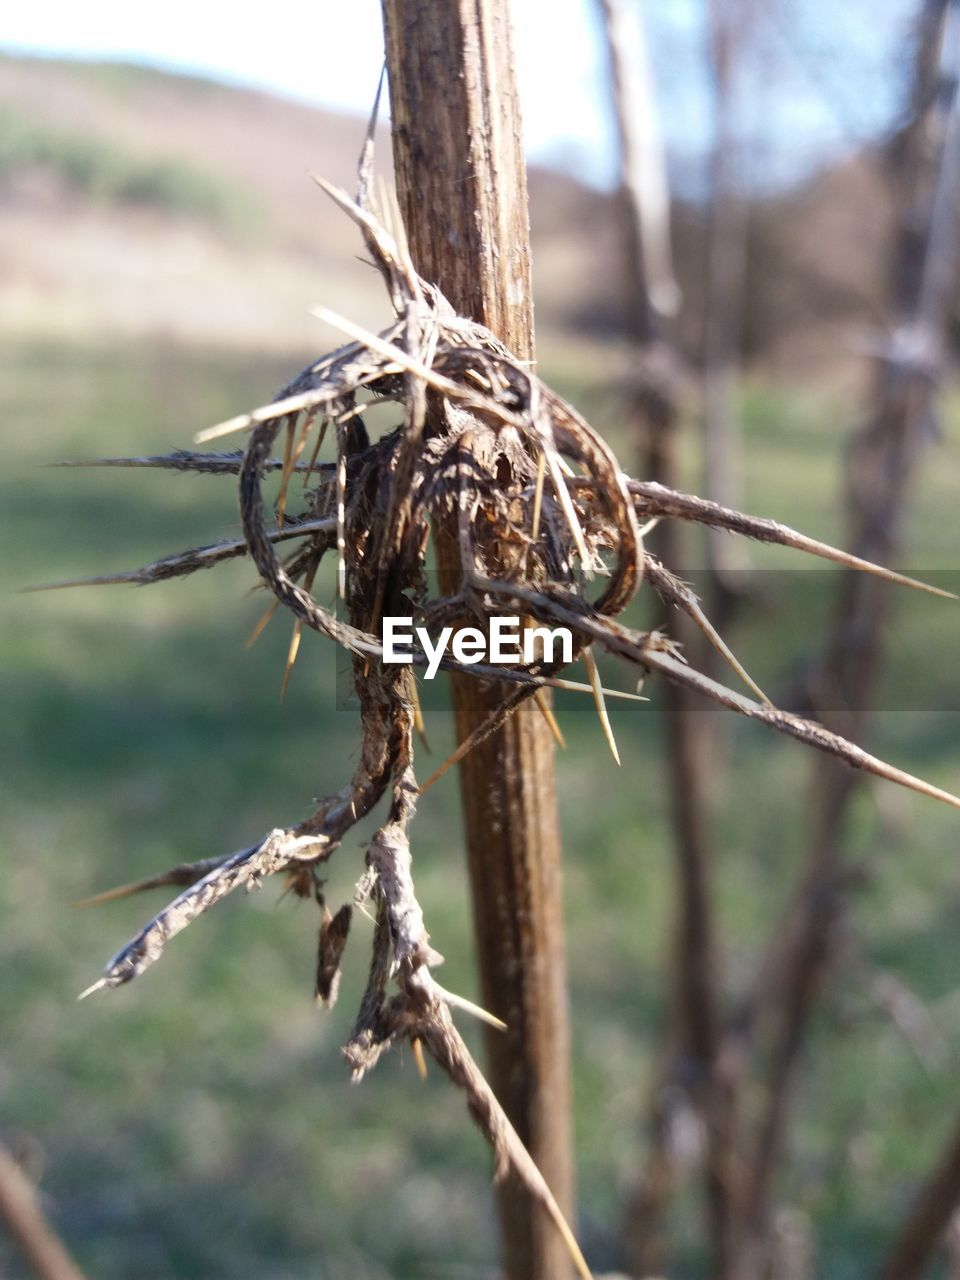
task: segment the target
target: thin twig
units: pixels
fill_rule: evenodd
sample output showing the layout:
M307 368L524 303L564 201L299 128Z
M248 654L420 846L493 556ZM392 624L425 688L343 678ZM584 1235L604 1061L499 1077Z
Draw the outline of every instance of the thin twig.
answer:
M28 1181L20 1167L4 1146L0 1143L0 1217L19 1247L38 1280L84 1280L84 1275L70 1257L65 1247L44 1214L35 1189Z
M118 573L25 588L26 592L40 592L101 585L147 585L177 577L182 577L247 554L248 548L245 540L240 539L216 543L167 556L138 569ZM266 536L273 543L313 534L330 533L335 527L335 521L328 519L311 519L288 524L282 529L267 531Z

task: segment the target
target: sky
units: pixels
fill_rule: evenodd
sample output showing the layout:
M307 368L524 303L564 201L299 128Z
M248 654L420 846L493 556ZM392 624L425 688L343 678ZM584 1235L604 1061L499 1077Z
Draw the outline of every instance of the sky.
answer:
M158 6L135 5L125 0L33 0L5 7L0 23L0 50L143 62L271 90L302 101L368 114L383 54L379 0L270 0L270 4L225 6L221 0L166 0ZM884 128L897 108L899 86L895 74L915 0L746 0L759 15L755 53L745 71L741 125L760 174L789 181L821 157L828 158ZM529 158L568 169L596 185L611 186L615 177L615 155L604 86L605 63L594 0L513 0L525 132ZM711 133L710 95L705 66L704 0L627 0L637 14L645 14L667 147L675 166L688 175L702 161Z

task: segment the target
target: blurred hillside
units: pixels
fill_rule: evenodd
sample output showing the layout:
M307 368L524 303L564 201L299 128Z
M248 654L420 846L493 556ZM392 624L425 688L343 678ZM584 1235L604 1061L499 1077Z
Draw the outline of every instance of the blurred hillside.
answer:
M73 336L153 334L278 351L317 346L317 330L306 309L322 299L369 325L383 323L384 302L377 277L359 261L355 231L307 178L310 170L351 189L364 123L258 93L131 66L0 57L0 325L8 332ZM788 376L833 368L849 351L850 323L876 315L885 282L881 265L890 216L882 164L863 154L776 198L767 197L752 209L746 338L749 360ZM533 169L530 176L538 323L542 341L592 333L602 340L619 332L622 316L613 200L561 174ZM702 210L682 203L675 211L678 269L687 305L678 336L690 351L698 342L704 230ZM378 161L389 166L389 144L383 140Z

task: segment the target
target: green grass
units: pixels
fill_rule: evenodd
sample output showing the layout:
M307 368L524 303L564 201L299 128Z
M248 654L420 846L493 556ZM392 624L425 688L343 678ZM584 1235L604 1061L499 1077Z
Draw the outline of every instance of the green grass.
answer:
M228 179L175 156L141 155L92 133L47 127L10 108L0 108L0 182L36 170L53 173L70 191L102 203L151 208L163 213L202 219L227 232L248 236L262 229L266 211L253 192Z
M74 997L162 899L161 895L76 913L74 899L182 860L233 848L308 811L312 798L341 786L357 738L353 713L334 709L335 657L309 635L285 705L277 697L289 626L276 620L252 651L241 643L265 604L242 563L177 584L22 595L22 585L125 568L237 528L230 481L149 473L43 469L50 459L185 447L195 429L264 399L298 363L169 347L75 348L18 343L0 354L0 400L7 440L1 483L4 613L0 643L4 863L0 886L0 1124L5 1140L42 1153L46 1205L83 1265L96 1277L431 1279L483 1276L494 1263L488 1156L459 1099L434 1073L424 1086L404 1055L391 1056L355 1088L339 1056L364 979L370 926L357 922L339 1006L326 1016L311 1006L315 912L280 898L279 885L223 905L172 943L164 960L135 984L77 1006ZM856 802L850 852L870 865L855 915L867 956L907 980L935 1013L947 1056L931 1078L869 1004L856 971L844 968L830 987L803 1070L795 1159L780 1188L785 1202L808 1210L822 1244L821 1275L859 1275L884 1243L956 1105L954 1081L960 1038L960 887L955 814L884 786ZM559 761L565 843L582 1232L599 1265L617 1266L616 1233L623 1189L639 1158L640 1126L656 1057L671 929L669 830L655 709L612 708L625 769L611 765L592 712L562 699L559 711L570 745ZM746 976L802 857L811 763L807 751L747 725L734 727L716 815L716 879L726 961L735 985ZM836 474L849 407L762 387L748 393L748 504L827 538L836 534ZM956 789L960 751L955 670L960 621L951 606L908 596L899 607L891 686L904 708L879 716L873 743L898 763ZM455 779L448 778L423 802L414 828L418 887L450 987L475 994ZM759 550L770 588L737 643L773 691L784 685L815 643L830 602L830 575L798 570L795 557ZM956 571L957 416L950 414L948 438L924 465L911 527L916 565ZM347 897L361 866L364 830L350 836L331 867L330 900ZM617 434L616 405L577 371L565 372L579 403ZM696 1274L693 1188L676 1210L687 1274ZM450 715L439 709L429 724L436 759L451 746ZM906 680L920 646L931 652L924 681ZM0 1272L20 1275L9 1245L0 1239Z

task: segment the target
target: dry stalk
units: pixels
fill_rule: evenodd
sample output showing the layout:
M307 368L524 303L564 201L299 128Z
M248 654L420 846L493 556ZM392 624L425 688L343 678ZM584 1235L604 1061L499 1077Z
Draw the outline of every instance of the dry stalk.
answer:
M165 457L102 460L109 466L145 466L237 476L244 540L166 558L138 572L95 579L99 582L150 582L190 573L231 555L249 554L265 587L297 620L351 652L361 728L361 756L351 781L297 826L276 829L244 850L163 873L95 900L173 883L187 886L109 961L103 977L83 994L127 983L156 961L172 938L236 888L253 889L280 873L301 897L313 896L321 907L316 998L332 1004L349 929L350 903L331 916L322 898L321 871L348 831L388 794L389 814L369 845L354 905L372 898L378 910L369 980L345 1055L357 1079L399 1038L425 1048L466 1096L471 1112L495 1153L499 1169L511 1168L560 1229L581 1276L590 1274L555 1201L452 1024L449 1006L465 1007L432 978L440 958L431 947L414 887L408 831L419 792L413 770L414 709L405 668L383 663L379 631L384 614L415 611L428 632L468 611L483 620L511 601L528 619L571 627L580 653L602 649L858 767L960 807L960 800L885 764L823 727L730 690L687 666L675 643L659 632L637 632L615 621L642 583L645 561L637 516L692 519L833 556L842 555L781 528L654 485L629 482L607 445L580 415L481 326L457 315L438 291L415 274L407 256L369 211L321 183L359 226L394 303L395 323L377 336L336 318L353 340L304 369L269 404L201 434L204 440L249 430L244 455L177 452ZM505 700L464 749L469 749L556 676L556 666L463 666L447 656L442 668L502 682ZM454 595L430 594L424 567L428 528L435 522L457 529L461 579ZM269 521L261 489L266 472L304 472L305 512ZM335 546L341 556L345 617L321 606L307 585L320 558ZM398 404L399 425L372 444L362 423L363 395ZM692 594L662 567L650 562L651 585L713 632ZM299 462L311 434L330 424L338 453L333 465ZM296 539L299 546L283 564L275 550L280 539ZM281 427L290 442L283 460L272 455ZM592 675L586 695L604 696ZM427 394L437 400L428 417L423 411Z
M43 1212L36 1190L9 1151L0 1143L0 1219L16 1242L37 1280L84 1280L84 1275L72 1259Z

